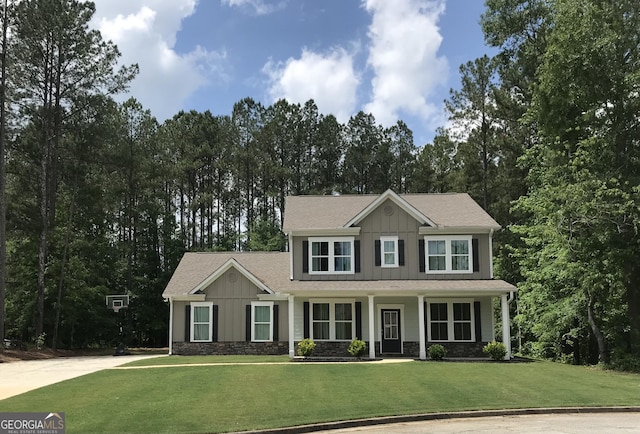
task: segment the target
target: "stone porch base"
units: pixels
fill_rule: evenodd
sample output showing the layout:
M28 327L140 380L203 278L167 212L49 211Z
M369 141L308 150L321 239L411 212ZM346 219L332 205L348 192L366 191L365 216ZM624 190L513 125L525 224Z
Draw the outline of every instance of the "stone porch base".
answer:
M173 342L173 354L180 355L288 355L288 342L242 342L208 342L204 343L184 342ZM487 358L482 349L487 342L448 342L439 344L444 346L447 352L445 357L452 358ZM320 357L350 357L348 350L350 342L338 342L316 341L316 347L313 355ZM404 341L403 346L403 354L396 354L379 353L380 345L376 341L376 357L406 357L419 358L419 342ZM426 346L428 355L428 348L435 343L428 342ZM298 341L294 342L297 350ZM368 355L368 348L365 354Z

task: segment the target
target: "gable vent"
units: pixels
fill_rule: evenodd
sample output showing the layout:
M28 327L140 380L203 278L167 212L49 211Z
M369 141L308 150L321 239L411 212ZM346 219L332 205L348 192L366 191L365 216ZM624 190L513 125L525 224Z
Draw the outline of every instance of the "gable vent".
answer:
M237 273L233 271L228 273L228 281L232 283L234 283L238 281L238 273Z
M390 205L386 205L383 210L383 211L386 216L391 216L393 215L395 211L394 207Z

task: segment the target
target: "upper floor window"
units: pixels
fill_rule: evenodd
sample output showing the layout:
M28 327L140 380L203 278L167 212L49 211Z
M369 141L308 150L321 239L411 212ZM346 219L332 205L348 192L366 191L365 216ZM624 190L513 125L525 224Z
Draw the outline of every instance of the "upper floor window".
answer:
M456 235L454 236L425 236L426 262L425 272L429 273L469 273L473 272L473 263L472 240L472 236Z
M350 274L354 273L353 262L354 240L351 236L346 238L309 238L309 272L319 274L323 273L330 274L334 274L341 273Z
M380 245L381 253L380 251L381 263L381 267L398 267L399 263L398 258L398 237L386 236L381 236L380 239Z

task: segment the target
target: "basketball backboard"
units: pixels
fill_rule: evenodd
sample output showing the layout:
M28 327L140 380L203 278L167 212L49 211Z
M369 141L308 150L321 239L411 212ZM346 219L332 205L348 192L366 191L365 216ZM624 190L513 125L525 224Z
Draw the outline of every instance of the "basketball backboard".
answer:
M129 304L129 295L106 295L106 304L109 309L113 309L117 313L120 309L127 308Z

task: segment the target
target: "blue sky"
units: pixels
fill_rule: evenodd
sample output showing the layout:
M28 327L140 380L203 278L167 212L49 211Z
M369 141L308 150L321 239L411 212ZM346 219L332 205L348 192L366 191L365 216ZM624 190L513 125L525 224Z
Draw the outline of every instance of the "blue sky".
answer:
M117 44L122 54L121 63L138 63L141 71L131 86L130 96L134 96L162 122L182 110L210 111L215 114L231 114L233 104L247 96L268 105L280 98L302 103L313 98L323 114L333 113L343 123L360 110L372 113L380 125L391 126L401 119L412 129L416 146L431 142L436 127L446 125L447 119L442 107L450 88L459 86L459 65L494 51L485 46L479 20L484 8L484 0L146 0L96 0L96 13L92 25Z

